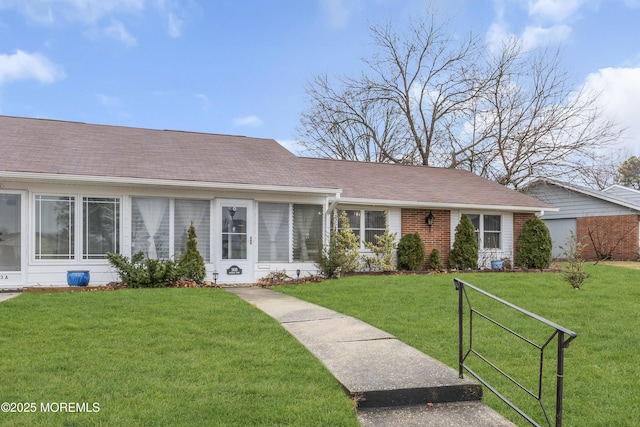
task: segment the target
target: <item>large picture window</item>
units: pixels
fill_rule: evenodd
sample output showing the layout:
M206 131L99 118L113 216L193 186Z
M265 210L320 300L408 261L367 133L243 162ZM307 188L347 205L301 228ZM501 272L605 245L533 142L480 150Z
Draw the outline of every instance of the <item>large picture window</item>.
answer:
M83 259L105 259L107 253L120 253L120 199L116 198L105 198L83 197Z
M47 259L52 260L70 260L75 258L74 234L75 214L75 197L71 196L35 195L35 257L38 261Z
M134 198L132 205L132 255L142 251L147 257L155 259L165 259L169 258L169 199L153 198Z
M258 206L258 258L259 262L289 262L290 254L289 246L290 226L290 205L285 203L264 203L260 202Z
M197 247L205 262L209 262L210 256L210 202L206 200L187 200L177 199L175 202L175 230L174 253L176 258L185 253L187 248L188 234L189 227L193 224L196 232Z
M149 258L160 259L177 258L186 251L186 246L188 238L187 233L189 227L193 223L196 233L199 251L206 262L210 262L210 200L196 200L157 198L132 198L132 255L141 251Z
M322 209L322 205L313 205L293 204L293 260L303 262L316 262L321 249L323 220Z

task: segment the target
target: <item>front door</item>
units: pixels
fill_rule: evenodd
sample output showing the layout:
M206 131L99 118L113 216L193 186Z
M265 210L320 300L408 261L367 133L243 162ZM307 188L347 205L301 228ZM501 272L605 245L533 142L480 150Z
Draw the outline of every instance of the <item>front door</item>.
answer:
M253 232L253 202L248 200L221 199L216 202L218 223L217 232L217 270L219 283L253 283L254 272L253 259L253 245L254 241Z
M15 192L0 192L0 288L6 288L22 286L22 267L23 251L22 246L23 235L22 204L22 194Z

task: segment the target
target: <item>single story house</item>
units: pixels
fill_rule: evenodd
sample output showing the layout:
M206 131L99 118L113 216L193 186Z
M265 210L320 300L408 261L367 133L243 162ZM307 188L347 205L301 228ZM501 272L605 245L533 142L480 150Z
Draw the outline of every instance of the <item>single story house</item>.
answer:
M584 244L583 258L590 260L606 258L621 260L637 260L640 252L640 192L632 189L616 185L600 191L549 179L540 179L528 185L524 192L558 208L555 212L549 211L542 219L549 228L554 245L553 255L561 259L564 255L561 246L565 247L571 232Z
M512 257L516 240L523 224L530 216L554 209L551 205L462 170L389 164L366 163L298 157L271 139L165 130L157 130L40 119L0 116L0 287L66 285L67 270L90 270L92 284L105 284L118 278L104 257L108 251L129 256L141 251L150 257L165 258L178 257L186 247L186 230L192 222L196 228L198 247L205 260L208 281L216 271L218 283L251 283L273 271L285 271L293 277L299 269L302 276L316 272L315 262L323 243L327 243L331 211L346 210L354 231L362 241L371 241L387 227L399 237L413 231L421 234L427 254L436 247L446 262L456 226L463 213L469 214L477 229L482 259ZM429 226L425 221L428 216L434 220Z

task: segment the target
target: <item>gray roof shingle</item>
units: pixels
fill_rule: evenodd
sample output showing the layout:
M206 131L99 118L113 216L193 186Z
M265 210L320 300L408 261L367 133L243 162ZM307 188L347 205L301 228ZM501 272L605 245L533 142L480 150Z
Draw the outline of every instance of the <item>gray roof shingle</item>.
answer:
M440 168L305 158L296 156L271 139L177 131L145 129L40 119L0 116L0 145L1 149L0 178L4 172L17 173L54 174L63 176L111 177L126 179L162 180L225 184L342 190L341 197L349 201L386 201L401 205L467 206L506 207L535 211L552 208L550 205L465 171Z

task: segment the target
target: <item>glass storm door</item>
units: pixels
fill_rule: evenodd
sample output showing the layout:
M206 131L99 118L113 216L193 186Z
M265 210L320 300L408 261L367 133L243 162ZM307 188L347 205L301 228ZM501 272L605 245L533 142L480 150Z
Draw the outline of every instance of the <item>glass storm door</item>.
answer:
M219 249L217 259L217 270L219 274L218 279L220 283L253 283L253 277L253 215L252 202L245 200L225 200L218 200L217 207L217 216L219 235Z
M22 285L22 242L23 238L22 225L22 195L18 193L8 193L2 192L0 195L0 287L10 287Z

